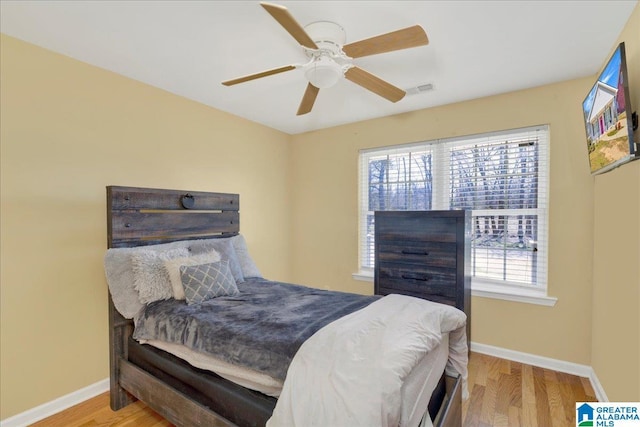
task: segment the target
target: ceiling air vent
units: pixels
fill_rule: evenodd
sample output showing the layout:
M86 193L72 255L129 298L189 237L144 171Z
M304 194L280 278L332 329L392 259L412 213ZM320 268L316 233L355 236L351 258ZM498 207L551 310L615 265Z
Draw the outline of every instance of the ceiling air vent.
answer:
M406 89L405 91L407 95L415 95L433 90L434 88L433 84L427 83L429 84L424 84L414 87Z

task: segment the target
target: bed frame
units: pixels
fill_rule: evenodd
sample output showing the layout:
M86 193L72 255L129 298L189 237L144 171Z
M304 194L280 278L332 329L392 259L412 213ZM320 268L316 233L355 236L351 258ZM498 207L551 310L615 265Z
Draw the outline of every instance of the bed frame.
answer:
M199 370L160 350L136 343L132 338L133 321L120 316L109 295L110 399L111 408L116 411L138 399L177 426L213 426L262 425L264 417L275 407L275 399L241 387L214 374ZM107 191L107 214L108 248L117 248L166 243L174 241L229 237L239 233L239 195L235 194L108 186ZM461 426L461 379L444 375L433 394L429 406L436 427ZM136 355L145 351L161 362L151 365L140 362ZM167 375L162 368L162 363L176 366L184 375ZM196 386L182 378L195 378ZM248 413L251 421L242 421Z

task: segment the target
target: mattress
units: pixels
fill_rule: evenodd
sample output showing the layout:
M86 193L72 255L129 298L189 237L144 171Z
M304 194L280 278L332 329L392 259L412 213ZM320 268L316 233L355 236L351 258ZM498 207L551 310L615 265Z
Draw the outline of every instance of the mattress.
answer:
M241 386L260 392L269 396L278 397L282 388L282 382L267 375L248 368L233 365L215 357L194 351L187 347L182 345L155 340L140 340L140 344L147 344L167 352L187 362L195 367L213 372L222 377Z
M432 351L425 355L409 374L404 383L401 390L402 398L402 426L418 426L427 410L431 396L442 376L448 359L448 351L449 343L447 334L445 334L440 344ZM213 372L222 377L241 386L270 396L277 397L282 389L282 382L262 373L246 368L233 365L206 354L199 353L181 345L154 340L141 340L141 344L147 344L162 350L179 358L198 368Z

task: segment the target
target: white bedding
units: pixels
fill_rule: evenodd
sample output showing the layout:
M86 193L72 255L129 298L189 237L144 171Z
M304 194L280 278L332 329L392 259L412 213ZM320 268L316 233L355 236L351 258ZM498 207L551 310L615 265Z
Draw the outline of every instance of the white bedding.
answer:
M449 351L448 372L456 372L462 377L463 397L468 395L466 383L467 347L465 329L466 315L453 307L401 295L388 295L365 308L335 321L318 331L301 346L290 365L281 394L267 427L296 426L399 426L402 418L402 387L405 380L424 356L440 344L444 333L449 333Z
M404 382L401 391L401 416L400 427L414 427L420 425L421 420L428 410L428 405L432 395L444 371L448 360L449 344L448 334L444 334L441 344L426 354L414 368ZM423 427L432 427L431 420L427 417L428 423Z

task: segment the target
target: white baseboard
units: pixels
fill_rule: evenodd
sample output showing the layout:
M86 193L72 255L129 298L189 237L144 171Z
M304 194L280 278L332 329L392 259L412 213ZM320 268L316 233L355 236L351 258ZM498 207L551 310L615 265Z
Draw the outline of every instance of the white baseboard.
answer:
M589 378L597 398L599 402L609 402L609 400L602 385L599 380L594 370L592 368L592 372Z
M104 392L109 390L109 379L107 378L91 385L26 411L1 421L0 422L0 427L21 427L29 425L62 411L96 396Z
M493 346L474 342L471 342L471 351L522 363L583 377L589 378L589 379L599 402L607 402L608 398L595 372L591 366L584 365L536 355Z

